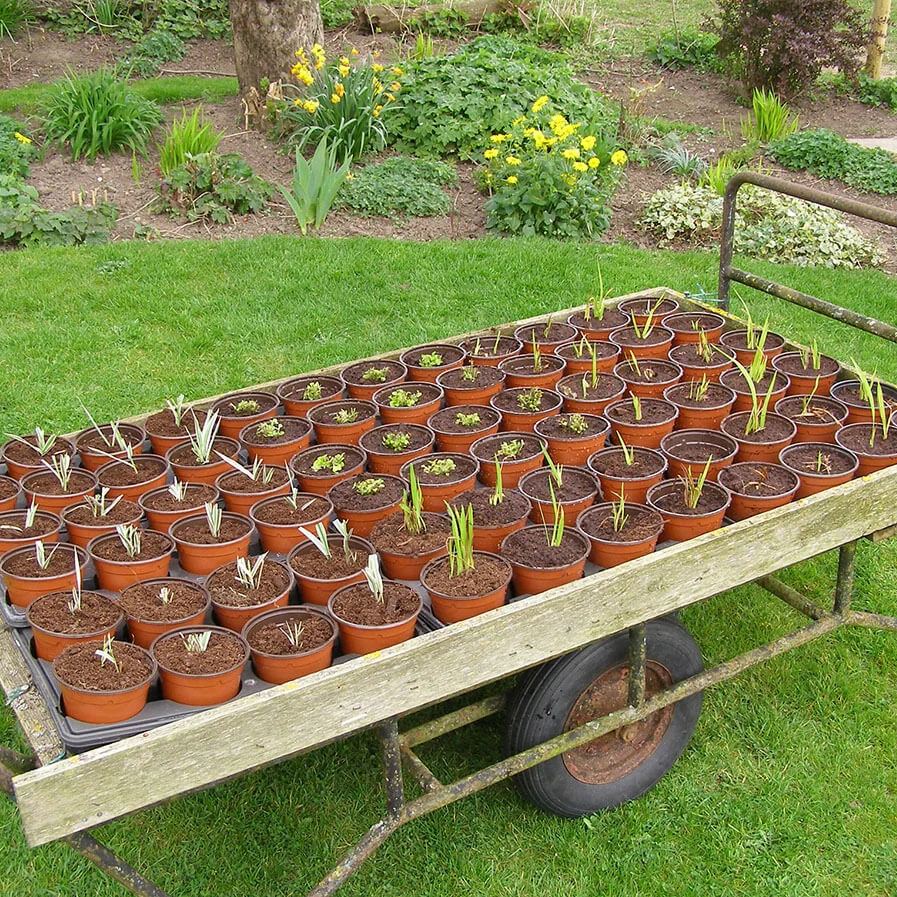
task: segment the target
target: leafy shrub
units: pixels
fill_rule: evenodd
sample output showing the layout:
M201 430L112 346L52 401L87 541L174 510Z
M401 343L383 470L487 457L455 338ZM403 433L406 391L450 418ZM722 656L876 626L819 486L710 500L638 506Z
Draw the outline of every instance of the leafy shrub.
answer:
M307 233L308 227L320 228L332 206L337 193L348 175L350 163L348 159L341 163L337 162L335 146L328 148L326 138L319 142L311 160L307 161L297 148L295 152L295 167L290 191L278 187L293 213L303 235Z
M242 215L262 210L273 194L273 187L267 182L255 175L249 165L237 154L206 153L189 158L157 186L161 208L175 214L185 215L189 220L208 218L217 223L230 223L234 214Z
M350 0L321 0L320 8L324 29L332 29L341 27L352 21L352 9L355 4Z
M171 32L160 30L154 30L143 37L124 60L120 67L124 73L144 78L154 77L165 63L182 59L186 52L186 47L183 41Z
M719 50L727 59L733 74L740 78L749 92L762 87L787 98L797 95L811 86L824 67L836 67L846 73L856 72L858 59L868 40L869 26L864 16L844 0L813 0L809 2L792 2L788 0L717 0L717 18L711 25L720 38Z
M649 43L646 49L647 59L665 68L675 69L690 67L705 71L720 72L724 67L717 51L719 37L704 31L692 29L662 30L655 40Z
M211 122L205 120L202 107L196 107L189 116L185 109L180 120L173 121L167 130L166 136L160 150L159 169L163 176L167 176L177 167L183 164L189 156L215 152L224 134L217 130Z
M0 0L0 39L7 37L12 39L33 19L34 9L31 0Z
M29 161L36 153L33 143L27 135L25 126L17 124L13 119L0 114L0 171L8 174L17 178L26 178L29 173Z
M871 78L864 72L858 72L856 78L848 78L839 72L824 72L818 80L819 86L833 90L842 95L848 96L858 102L872 106L879 106L897 110L897 78L885 78L875 79Z
M395 67L388 69L378 63L354 62L346 55L328 64L323 48L316 44L312 50L313 60L310 64L303 49L296 51L297 61L292 72L301 86L284 91L287 97L298 94L294 100L285 102L278 111L276 130L279 135L286 136L289 147L302 150L326 140L334 150L339 163L360 158L366 151L378 151L386 145L387 121L402 84L396 79L403 74L402 69Z
M117 219L118 208L111 203L101 203L94 207L86 206L73 206L64 212L54 212L41 208L37 202L38 194L36 189L25 184L13 174L0 174L0 244L28 246L42 245L51 246L63 246L83 244L93 244L105 242Z
M452 166L444 162L397 156L381 163L366 166L355 172L353 178L345 183L338 197L338 205L349 208L364 216L384 216L396 213L414 217L423 217L447 214L452 204L441 186L456 182L456 172Z
M143 152L150 134L162 118L159 108L133 91L108 68L102 68L94 72L81 75L69 73L64 80L55 85L42 108L47 138L69 144L74 159L85 157L92 162L98 154L106 154L122 148Z
M864 191L885 195L897 194L897 164L891 154L882 149L862 147L848 142L841 136L827 129L819 129L799 133L769 145L766 150L778 163L791 170L808 170L820 177L837 179Z
M516 119L508 132L491 135L491 146L482 154L488 163L480 181L492 194L486 203L487 227L515 234L563 237L594 238L606 230L610 222L609 201L619 180L619 170L627 159L623 151L613 152L580 124L569 122L562 114L552 111L546 94L534 101L528 115Z
M159 0L157 17L155 23L157 29L171 32L183 41L202 38L217 39L227 37L230 33L230 25L227 0Z
M848 223L839 212L810 205L797 199L754 188L748 185L740 190L736 210L735 251L781 263L852 268L880 265L882 260L878 247ZM696 187L683 183L656 192L647 201L639 224L664 244L682 242L690 246L715 242L719 239L722 220L722 198L710 187Z
M618 116L617 111L592 90L574 78L570 69L558 55L502 37L485 36L477 39L453 54L408 64L399 107L392 112L389 124L390 141L400 152L433 156L455 155L468 160L478 155L493 133L505 132L514 120L525 114L539 96L548 95L561 113L583 123L583 127L602 136L602 142L612 142Z

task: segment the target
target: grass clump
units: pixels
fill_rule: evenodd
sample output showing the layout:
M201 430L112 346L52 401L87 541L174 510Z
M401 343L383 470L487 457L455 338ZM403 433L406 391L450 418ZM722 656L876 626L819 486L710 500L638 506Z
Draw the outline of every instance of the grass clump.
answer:
M44 127L48 138L69 146L74 160L84 157L89 161L118 149L145 152L147 141L153 129L162 119L161 112L155 104L139 96L109 68L104 67L94 72L81 75L70 73L54 87L43 106Z
M0 0L0 39L8 38L13 39L30 23L34 15L34 8L31 0Z
M454 167L445 162L398 156L379 163L368 165L356 171L353 178L344 184L338 198L339 206L350 208L357 214L365 216L400 214L412 217L423 217L447 214L451 207L451 201L442 188L457 181Z
M159 169L163 176L169 176L173 170L184 163L188 157L215 151L223 136L222 132L218 131L211 122L205 119L202 107L198 105L189 116L185 109L180 120L175 120L167 129L165 139L160 150Z

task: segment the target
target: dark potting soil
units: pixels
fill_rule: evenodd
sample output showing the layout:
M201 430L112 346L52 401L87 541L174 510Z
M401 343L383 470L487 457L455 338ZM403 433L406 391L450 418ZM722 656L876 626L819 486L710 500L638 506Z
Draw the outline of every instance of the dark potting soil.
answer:
M578 338L574 343L562 346L557 349L556 355L566 360L578 360L590 361L593 350L598 360L611 358L619 354L621 348L605 340L585 340L585 346L582 338Z
M236 575L237 562L231 562L210 574L206 580L206 586L214 602L233 607L249 607L272 602L291 586L292 579L287 569L276 561L266 559L262 566L258 586L252 589L240 582Z
M477 447L476 456L480 461L491 463L497 460L515 462L528 460L542 454L544 443L538 436L528 433L509 432L488 437ZM503 445L523 441L523 446L517 455L512 458L506 458L499 454Z
M457 510L472 505L474 522L475 527L502 527L527 517L532 505L525 495L514 489L503 490L503 502L494 505L489 502L494 492L488 489L475 489L454 497L448 503Z
M844 407L836 400L818 396L811 398L804 409L805 396L791 396L781 400L776 406L776 413L793 420L798 424L809 425L828 425L844 419Z
M403 381L407 375L407 371L404 365L396 361L388 360L380 360L378 361L364 361L349 365L341 371L341 379L350 384L369 387ZM365 374L372 371L378 373L365 377Z
M456 598L472 598L487 594L507 585L510 580L510 571L507 562L481 554L474 554L474 568L452 576L449 558L442 559L434 564L427 572L425 587L439 594Z
M117 534L111 534L94 545L91 550L98 557L102 559L117 562L140 561L158 558L172 551L174 546L172 539L164 534L151 530L141 530L141 549L138 555L132 558L127 553L120 539Z
M326 404L317 406L308 412L308 417L311 422L331 426L343 426L350 427L371 419L376 416L376 406L371 402L364 400L339 400ZM337 424L336 417L343 411L353 411L357 411L357 418L345 425Z
M168 457L172 464L184 467L201 467L205 465L198 461L191 446L187 444L175 448ZM214 440L209 464L221 463L218 457L219 452L232 458L236 458L239 453L239 445L225 437L219 437Z
M286 444L301 439L311 431L311 425L306 419L288 416L281 416L259 423L257 427L252 427L243 435L242 439L246 444L262 446L274 446ZM279 422L284 431L282 435L269 437L263 434L266 427L275 421Z
M220 481L222 491L250 494L269 492L282 486L289 480L285 467L264 465L261 469L264 475L271 474L270 482L264 482L262 474L256 481L239 471L233 471L223 476Z
M478 337L472 337L461 343L461 347L467 351L471 357L484 357L491 358L507 355L518 350L518 342L515 337L505 336L500 336L496 342L496 334L485 334ZM479 342L479 348L476 347Z
M634 299L625 303L625 310L635 316L641 316L652 314L657 321L660 316L675 313L678 309L678 304L675 300L669 299L659 299L650 297L643 299Z
M854 467L855 459L833 445L830 449L823 450L807 445L795 445L789 449L787 455L788 465L793 469L812 474L831 475L845 473Z
M518 398L530 392L530 388L521 387L504 390L492 398L491 403L501 411L521 413L528 413L544 412L560 407L559 396L557 392L539 387L541 394L538 407L535 412L528 407L524 408L518 403Z
M340 618L359 625L378 626L394 623L407 619L420 608L421 600L419 595L409 587L396 582L385 582L382 604L374 597L366 583L360 583L348 588L334 600L333 610Z
M481 365L473 367L469 366L450 370L445 372L441 375L440 386L458 390L472 389L483 389L498 384L504 380L504 373L497 367ZM465 373L469 377L472 369L475 376L473 380L465 379Z
M697 312L692 313L680 311L676 315L675 328L671 326L665 321L664 326L678 333L695 333L701 330L708 331L719 326L721 320L714 315Z
M744 434L749 418L748 412L740 412L736 415L732 415L723 421L721 428L724 432L746 442L760 444L770 444L786 438L793 430L789 420L773 414L767 415L765 427L761 430L748 434Z
M794 485L793 475L785 468L777 464L757 462L759 463L733 465L725 471L724 484L731 491L741 495L754 496L770 496L781 495L789 491Z
M55 517L45 513L39 513L35 516L32 526L25 528L26 516L26 511L20 511L4 512L0 517L0 538L8 539L12 538L17 539L38 538L59 529L59 521Z
M625 388L624 381L615 375L607 372L599 372L595 383L590 373L583 375L577 374L569 375L561 379L558 384L558 390L563 396L583 400L602 400L621 394Z
M167 463L161 458L144 456L134 458L134 464L137 469L132 468L129 463L123 461L116 463L110 462L111 466L105 469L98 478L99 485L112 487L136 485L147 482L166 472L168 467Z
M308 376L299 378L289 384L285 384L280 388L281 394L284 398L296 401L306 401L305 392L308 386L313 383L318 383L321 389L321 399L325 400L339 396L343 392L344 384L336 378Z
M645 337L639 336L634 327L624 327L614 333L614 342L621 346L630 347L651 347L661 345L671 340L671 332L660 326L653 326Z
M65 514L65 520L77 525L88 526L105 526L123 524L137 521L144 513L137 503L122 498L103 516L95 516L90 506L85 503L66 509Z
M234 394L216 402L212 407L218 411L220 417L226 419L236 419L252 417L268 412L279 405L279 399L276 395L269 393L253 393ZM236 406L242 402L255 402L257 407L237 411Z
M754 384L758 398L762 400L769 389L775 377L774 390L783 387L786 375L780 373L769 367L760 380ZM724 384L740 394L749 394L750 390L745 377L741 371L736 369L722 373L721 380Z
M362 448L380 454L391 454L398 455L413 452L431 443L432 435L427 428L420 425L408 424L388 424L376 427L363 435L359 441ZM394 449L383 443L386 435L408 435L408 445L400 449Z
M399 410L403 408L425 406L431 403L441 400L443 394L441 389L434 383L418 381L399 384L393 388L387 387L385 396L378 396L376 404ZM403 392L406 400L413 400L413 405L403 405L395 406L391 405L392 397L398 393L400 397Z
M182 436L186 439L188 434L193 435L197 426L201 426L207 414L203 411L189 409L183 414L181 426L177 426L172 412L167 408L151 415L144 420L144 429L153 435L171 438Z
M452 531L447 517L429 512L422 513L426 530L418 534L412 534L405 530L403 513L398 512L377 523L371 533L370 540L377 550L404 556L414 556L426 554L443 548Z
M572 531L565 531L560 546L556 547L549 545L548 540L551 530L541 526L531 526L514 533L504 542L501 553L513 563L518 563L529 568L545 568L566 567L584 558L586 550L581 541L583 537Z
M856 382L844 381L837 384L837 388L833 387L832 394L834 398L849 405L868 409L868 402L860 396L859 386ZM884 384L882 392L886 408L897 407L897 392L891 387ZM873 387L877 395L877 387Z
M526 344L531 345L533 340L539 345L554 345L574 339L577 334L576 328L572 325L566 323L552 322L547 327L543 324L525 325L516 332L517 336Z
M35 474L28 482L29 490L33 490L37 495L59 496L79 494L92 489L95 481L91 473L77 469L72 471L68 487L64 489L55 474L50 472Z
M615 374L626 382L647 384L671 382L681 376L680 369L671 363L661 360L641 359L636 364L631 360L621 362L615 369Z
M19 485L17 481L9 479L0 476L0 499L7 499L16 494L19 489Z
M622 450L610 452L592 461L590 465L594 470L613 478L638 479L650 476L657 473L663 469L663 458L655 453L649 454L634 448L633 465L626 465Z
M205 513L193 519L188 518L183 521L178 521L173 528L178 540L192 544L201 545L222 544L236 540L245 536L252 529L249 521L223 516L218 537L214 537L209 528Z
M129 586L120 593L117 602L128 616L142 621L163 622L172 622L187 619L200 611L206 605L206 595L198 585L187 580L167 579L162 582L152 584L140 583ZM169 589L169 597L167 603L162 601L160 594L163 587Z
M151 510L158 511L181 511L196 508L202 508L205 503L217 500L218 494L217 489L209 484L195 483L187 483L184 499L179 501L166 489L162 489L154 494L143 497L143 506Z
M42 458L50 462L53 456L66 454L74 456L75 448L71 442L61 437L57 437L46 455L42 456L34 446L36 442L36 436L32 434L18 439L12 439L3 445L4 456L9 459L24 465L33 466L40 466Z
M364 551L353 548L353 553L347 558L340 542L330 541L332 556L327 558L310 542L303 543L301 548L290 558L289 563L294 571L311 579L334 580L347 578L361 570L367 565L368 557Z
M627 313L615 308L607 308L600 319L593 312L590 318L586 319L583 312L576 312L568 318L569 323L581 330L602 330L615 329L631 324L631 318Z
M468 456L454 453L435 453L412 462L418 482L422 485L446 485L459 482L473 475L477 469L477 465L474 459ZM445 474L428 472L427 467L433 463L450 458L455 464L454 469Z
M710 382L702 400L696 399L691 391L693 387L691 383L682 383L672 388L676 391L670 394L670 399L677 405L688 408L716 408L732 400L732 396L726 387Z
M725 334L725 345L733 349L746 350L748 347L746 330L730 331ZM784 337L769 330L764 343L764 351L769 351L784 345ZM759 336L759 330L755 329L755 334Z
M812 367L812 357L808 354L806 367L803 363L799 354L784 353L775 359L775 367L786 375L794 374L803 377L812 378L830 376L838 371L840 366L836 360L827 356L820 356L820 368Z
M47 568L42 568L37 564L36 555L34 550L25 551L12 557L6 557L2 562L4 571L20 577L39 579L63 575L74 571L76 553L73 546L57 542L45 546L46 556L48 560Z
M623 400L613 403L606 408L605 414L608 419L614 422L631 425L651 426L667 423L677 415L677 409L670 403L660 399L642 398L640 402L642 415L641 419L637 420L634 406L632 400Z
M76 689L99 692L124 690L135 687L146 681L153 669L152 661L145 651L127 642L112 641L112 653L115 660L114 664L97 655L98 646L95 642L71 646L54 662L54 671L58 679Z
M594 476L585 470L565 467L562 472L562 485L558 488L548 468L540 468L528 475L525 484L525 494L539 502L551 502L551 487L554 486L554 495L559 501L564 502L576 501L597 493L598 485Z
M539 366L537 370L533 354L526 354L509 359L502 363L501 372L525 375L538 375L556 372L563 369L566 361L558 355L542 355L539 360Z
M332 626L327 620L316 614L301 614L297 612L295 618L276 624L264 624L253 628L249 634L248 640L252 648L264 654L280 656L296 655L308 652L328 642L333 634ZM301 624L301 631L294 647L281 627L285 624L294 622Z
M626 520L622 528L618 531L614 529L612 511L607 509L584 515L579 525L581 530L593 537L606 542L625 543L645 541L657 535L663 527L663 521L658 512L625 506Z
M317 471L313 470L313 464L320 457L324 455L331 455L344 454L344 466L340 474L351 471L363 464L363 456L360 451L351 449L347 446L330 444L321 444L295 458L290 462L293 470L304 476L331 477L335 475L329 470L323 470Z
M690 461L698 461L704 464L710 459L718 460L735 451L736 447L723 445L723 441L727 438L722 433L715 437L708 434L704 436L690 434L687 441L681 440L676 432L667 437L671 441L669 445L664 444L664 450L667 455L677 460ZM716 438L719 442L713 442Z
M683 482L680 489L674 489L667 493L656 498L652 497L652 503L668 512L685 516L699 516L711 513L720 509L726 502L726 495L722 488L713 488L713 483L706 483L695 508L687 506L685 502L685 486Z
M597 415L586 414L576 415L577 419L581 418L586 427L582 433L577 433L570 425L570 419L575 415L567 414L562 414L547 418L539 422L538 427L539 434L547 438L572 441L593 439L608 429L607 420Z
M244 662L245 652L242 641L236 634L213 631L206 650L202 652L191 652L187 650L185 639L181 635L177 634L162 638L154 644L153 653L160 666L170 671L192 675L199 675L232 670Z
M356 511L372 511L392 506L400 502L405 491L405 484L400 478L385 475L369 474L361 474L336 484L329 492L328 496L337 510ZM356 486L371 481L380 481L382 488L378 492L366 495L358 492Z
M110 427L106 426L98 430L94 428L82 434L77 440L76 445L79 452L96 453L100 454L121 451L121 447L113 442L112 431ZM141 432L126 425L120 425L119 433L125 443L132 446L136 452L142 450L143 442L143 436ZM99 450L98 452L91 452L92 449ZM114 444L108 444L107 439Z
M275 525L300 525L315 520L319 520L330 511L330 505L325 499L318 497L313 498L305 494L300 494L296 509L291 506L285 497L256 506L253 510L256 519L260 522Z
M45 595L33 602L29 610L30 621L35 625L49 632L67 634L90 634L109 629L121 619L122 613L118 605L112 600L92 591L82 591L81 608L73 613L68 605L72 600L72 593L68 591L61 591Z
M897 420L895 424L890 427L887 438L884 438L881 424L877 422L873 425L869 425L859 430L841 433L840 438L845 447L856 453L877 456L885 456L897 453ZM874 433L874 439L870 444L870 435Z
M429 426L436 431L443 434L471 434L489 429L500 422L500 414L496 410L485 406L465 405L463 406L451 406L432 415L429 421ZM458 416L477 414L479 418L479 422L468 424L458 423ZM483 366L482 370L495 370Z
M681 365L692 367L716 367L728 360L731 361L732 355L721 347L713 344L709 345L710 355L709 360L700 353L700 345L696 343L687 343L675 347L671 351L671 360Z
M408 366L421 367L420 360L422 355L438 354L442 359L442 364L433 367L444 367L455 364L464 357L464 350L458 347L444 344L434 344L413 348L404 354L403 362Z

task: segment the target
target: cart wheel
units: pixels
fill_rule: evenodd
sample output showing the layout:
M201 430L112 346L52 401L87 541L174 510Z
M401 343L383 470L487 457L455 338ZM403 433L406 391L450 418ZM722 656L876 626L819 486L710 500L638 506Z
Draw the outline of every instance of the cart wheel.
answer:
M576 817L611 808L638 797L652 787L676 761L692 736L702 705L703 693L697 693L657 712L635 724L617 730L520 773L514 778L521 793L537 807L559 816ZM625 706L628 698L628 633L624 632L525 673L509 698L505 747L510 756ZM672 684L704 669L699 647L683 625L664 618L647 624L646 696L650 696Z

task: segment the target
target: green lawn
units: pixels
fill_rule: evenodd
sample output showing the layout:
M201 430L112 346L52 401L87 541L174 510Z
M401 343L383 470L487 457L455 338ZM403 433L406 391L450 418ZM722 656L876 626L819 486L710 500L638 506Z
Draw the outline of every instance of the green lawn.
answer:
M708 253L673 254L528 240L409 244L392 241L266 238L253 241L114 244L90 249L23 251L0 255L5 317L0 337L0 424L4 432L25 431L37 424L64 430L83 426L80 398L100 420L147 411L180 392L193 398L573 304L597 288L598 265L614 294L662 284L682 290L715 289L716 259ZM342 891L349 897L453 897L468 893L482 897L687 897L737 894L741 897L885 897L897 892L897 638L859 631L837 633L709 692L693 743L668 776L645 797L613 813L575 821L551 818L526 805L506 783L412 825L393 838ZM365 735L113 824L99 837L176 897L277 897L304 893L382 811L376 741ZM27 851L13 808L0 802L0 894L21 897L108 897L125 893L61 844ZM711 664L798 624L797 615L753 587L744 587L689 610L684 616ZM781 278L799 288L894 321L897 285L882 273L787 270ZM490 720L428 746L422 753L439 775L454 776L500 755L501 720ZM858 605L897 615L897 551L891 543L860 548ZM826 322L817 329L821 349L896 378L897 356ZM822 604L830 600L835 557L828 555L784 573L786 580ZM755 318L770 310L772 326L804 339L814 330L809 317L772 300L751 298ZM0 740L19 743L8 710L0 711ZM741 264L773 277L776 268Z

